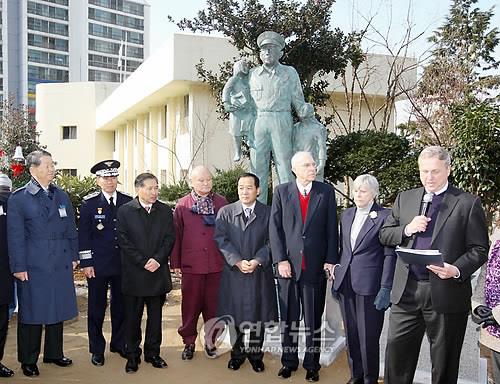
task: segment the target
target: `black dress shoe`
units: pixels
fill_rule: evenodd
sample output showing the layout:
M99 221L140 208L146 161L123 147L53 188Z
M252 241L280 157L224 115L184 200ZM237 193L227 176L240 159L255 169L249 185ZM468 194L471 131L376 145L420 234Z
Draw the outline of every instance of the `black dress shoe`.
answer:
M183 351L181 355L182 360L192 360L194 355L195 348L195 344L186 344Z
M305 378L306 381L311 382L315 382L319 381L319 370L307 370Z
M286 379L290 377L292 373L292 372L296 371L297 368L292 368L284 366L282 366L278 373L278 376L284 379Z
M0 364L0 377L12 377L14 374L14 372L10 369L5 366L1 363Z
M228 363L228 369L230 369L235 371L239 369L243 363L244 363L245 359L233 358L231 358Z
M151 363L154 368L165 368L168 366L164 359L163 359L159 356L154 356L152 357L145 357L145 361L148 363Z
M135 358L130 358L132 359L128 359L126 364L125 369L126 373L133 373L137 372L139 363L139 360Z
M44 363L53 364L54 364L61 367L66 367L72 365L72 360L68 358L63 356L63 357L57 359L45 358L43 360Z
M94 353L96 354L92 354L91 361L92 364L96 366L103 366L105 361L104 354Z
M39 375L39 371L37 365L35 364L21 364L21 367L24 375L27 376L37 376Z
M118 353L122 358L127 359L128 359L128 357L125 351L126 350L113 348L110 347L110 352L114 353Z
M256 372L263 372L265 368L264 364L262 360L249 360L253 370Z
M363 378L352 378L345 384L363 384L364 382Z

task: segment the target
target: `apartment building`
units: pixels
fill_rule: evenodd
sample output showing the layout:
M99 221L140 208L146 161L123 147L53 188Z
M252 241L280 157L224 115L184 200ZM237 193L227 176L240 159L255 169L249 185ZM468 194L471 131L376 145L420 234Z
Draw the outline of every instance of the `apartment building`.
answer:
M0 70L1 82L0 96L2 100L9 95L15 96L16 102L26 104L34 111L36 98L36 84L44 83L93 81L122 82L149 56L149 23L150 7L145 0L1 0Z

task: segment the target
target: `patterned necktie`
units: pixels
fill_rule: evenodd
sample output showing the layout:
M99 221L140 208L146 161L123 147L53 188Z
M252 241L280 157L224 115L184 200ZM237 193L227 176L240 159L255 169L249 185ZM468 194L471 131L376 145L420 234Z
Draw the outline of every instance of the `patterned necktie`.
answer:
M252 209L250 208L245 208L245 211L244 209L246 217L249 218L252 212Z

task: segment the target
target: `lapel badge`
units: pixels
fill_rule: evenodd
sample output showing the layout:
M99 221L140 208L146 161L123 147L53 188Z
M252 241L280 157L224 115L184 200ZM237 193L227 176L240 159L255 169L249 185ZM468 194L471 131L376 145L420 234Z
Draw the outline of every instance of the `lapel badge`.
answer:
M102 214L103 208L99 207L97 208L97 212L100 216Z
M100 230L104 229L104 225L100 222L99 223L96 227L99 231Z

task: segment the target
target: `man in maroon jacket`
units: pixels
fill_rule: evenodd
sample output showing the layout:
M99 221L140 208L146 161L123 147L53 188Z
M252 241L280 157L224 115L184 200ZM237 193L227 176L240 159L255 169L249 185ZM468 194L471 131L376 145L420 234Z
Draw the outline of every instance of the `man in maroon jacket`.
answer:
M215 219L218 210L228 202L225 198L212 192L212 176L207 167L197 166L191 171L191 182L193 190L178 201L174 214L174 223L176 231L176 239L170 260L170 266L178 277L182 274L182 303L181 307L182 317L182 325L177 329L183 340L185 346L181 356L183 360L192 360L194 352L197 333L197 322L201 312L205 323L216 316L220 278L223 267L223 258L213 238ZM216 358L217 354L212 335L205 333L205 355L210 358Z

